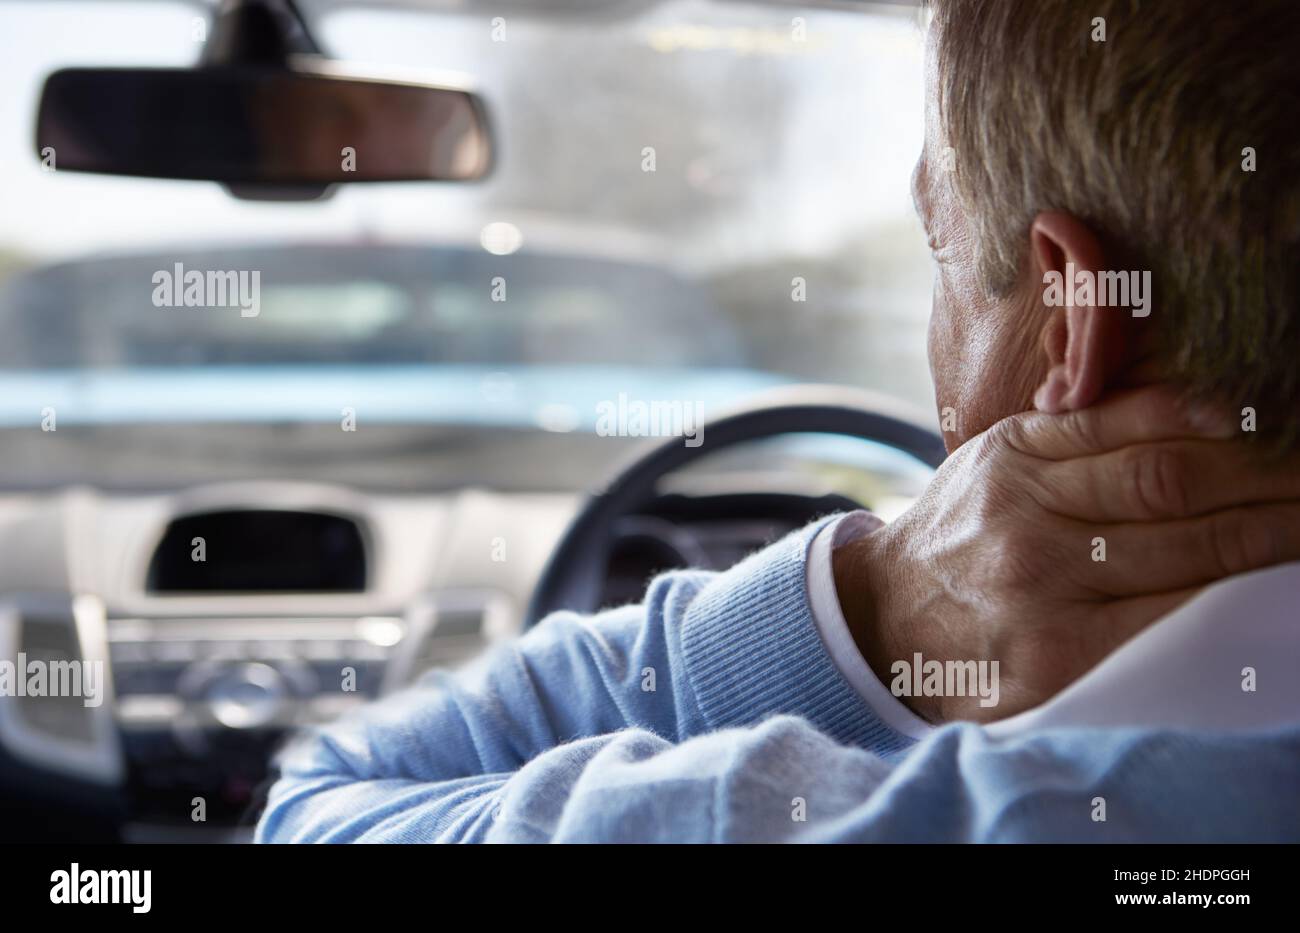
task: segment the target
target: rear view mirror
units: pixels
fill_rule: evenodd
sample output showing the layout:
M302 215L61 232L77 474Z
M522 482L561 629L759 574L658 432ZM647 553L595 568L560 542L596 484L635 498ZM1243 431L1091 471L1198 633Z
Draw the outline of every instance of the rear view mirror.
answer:
M291 69L242 64L180 69L66 69L47 78L40 104L36 135L37 154L60 170L220 182L235 186L326 186L337 182L380 181L470 181L486 176L491 164L491 142L484 108L478 96L458 88L346 76L298 60Z

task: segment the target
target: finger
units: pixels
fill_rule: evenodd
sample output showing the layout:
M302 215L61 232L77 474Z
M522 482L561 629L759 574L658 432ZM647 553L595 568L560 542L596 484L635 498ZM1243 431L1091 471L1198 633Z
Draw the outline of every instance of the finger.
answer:
M1168 387L1152 386L1113 395L1094 406L1061 414L1048 414L1034 411L1013 415L994 425L990 430L997 432L1013 447L1023 453L1043 459L1061 460L1107 452L1137 443L1196 438L1227 438L1237 433L1237 423L1223 412L1208 405L1189 403Z
M1092 564L1084 573L1085 583L1099 593L1119 597L1174 591L1281 563L1300 560L1300 503L1270 503L1225 509L1194 518L1166 522L1121 524L1097 527L1091 537L1081 543L1081 555Z
M1134 445L1094 456L1045 463L1034 475L1039 503L1055 512L1088 521L1114 523L1162 520L1192 517L1239 505L1300 499L1300 467L1295 456L1276 463L1260 463L1244 445L1210 441L1175 441Z

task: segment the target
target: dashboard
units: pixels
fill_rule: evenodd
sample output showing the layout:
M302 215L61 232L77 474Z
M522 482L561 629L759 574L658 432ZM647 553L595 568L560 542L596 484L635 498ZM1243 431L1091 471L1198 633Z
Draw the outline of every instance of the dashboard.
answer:
M105 835L133 841L201 841L246 837L269 779L271 757L290 731L335 717L412 681L429 668L454 668L520 632L526 605L550 554L583 500L575 494L498 493L473 489L430 495L365 493L342 487L276 481L206 485L175 494L113 494L78 487L47 495L0 496L0 657L82 662L101 672L105 695L98 705L0 696L0 792L9 800L29 800L47 839L52 809L74 823L80 839L90 819L105 821ZM845 500L774 496L669 496L621 523L609 547L604 606L638 600L654 572L680 566L723 568L817 514L853 505Z
M100 666L107 690L101 704L34 702L34 698L0 697L0 792L38 792L47 779L72 783L96 811L109 796L126 829L150 839L152 828L195 834L236 826L257 801L270 755L289 729L328 720L435 667L453 667L517 633L531 586L579 502L573 495L502 495L472 490L449 495L375 495L338 487L275 482L211 485L174 495L115 495L77 488L50 495L0 498L0 656L35 660L80 660ZM204 821L189 820L196 799L203 801Z

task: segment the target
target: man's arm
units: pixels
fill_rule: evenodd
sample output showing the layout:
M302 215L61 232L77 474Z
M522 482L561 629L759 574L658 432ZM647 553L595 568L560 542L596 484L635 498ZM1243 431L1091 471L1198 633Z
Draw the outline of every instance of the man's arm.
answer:
M973 724L953 724L935 731L901 762L835 742L801 719L777 715L750 729L728 729L675 743L640 728L580 739L546 751L515 772L424 783L412 780L346 781L341 774L320 787L299 775L279 786L258 837L264 841L471 842L972 842L1295 841L1300 821L1300 799L1288 792L1300 778L1300 733L1232 736L1108 729L1071 729L1000 741Z
M620 756L628 748L662 750L705 733L753 725L777 713L799 717L835 742L889 753L910 742L883 724L837 671L825 650L809 610L805 579L808 545L823 523L815 524L767 548L724 573L674 572L651 584L644 605L613 610L588 618L558 612L527 635L459 674L432 673L419 685L300 738L280 757L281 774L257 833L262 841L391 841L483 838L496 823L495 812L514 794L525 794L532 814L537 806L565 807L564 774L576 781L600 754ZM539 773L548 775L546 787L535 784Z

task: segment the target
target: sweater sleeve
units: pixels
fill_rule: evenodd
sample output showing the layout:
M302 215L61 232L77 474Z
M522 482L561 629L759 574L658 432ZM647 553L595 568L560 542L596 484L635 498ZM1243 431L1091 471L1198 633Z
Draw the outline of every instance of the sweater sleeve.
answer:
M757 725L780 714L834 743L889 755L911 742L880 721L829 658L809 609L805 570L809 546L821 522L773 544L722 574L690 571L667 573L651 583L643 603L587 617L558 612L523 637L458 673L433 672L416 685L328 726L302 734L279 756L280 775L256 833L259 841L380 841L479 840L514 826L512 838L554 838L579 779L603 753L602 761L674 759L658 755L701 735ZM501 816L517 809L526 800L514 823Z
M836 669L820 639L807 604L805 562L815 526L775 544L723 574L672 573L655 580L644 603L587 618L558 613L514 644L455 675L440 674L332 725L305 734L288 749L256 837L268 842L997 841L1295 841L1300 823L1300 730L1238 736L1127 728L1066 728L1000 738L969 722L934 728L916 745L884 725Z

